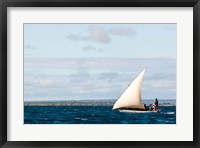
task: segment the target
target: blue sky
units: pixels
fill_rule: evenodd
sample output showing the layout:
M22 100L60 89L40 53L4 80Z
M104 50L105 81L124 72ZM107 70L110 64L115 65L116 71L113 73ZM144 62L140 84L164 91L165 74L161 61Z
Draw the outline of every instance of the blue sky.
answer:
M162 99L176 99L176 24L24 24L24 100L46 100L101 99L117 99L140 72L147 66L147 69L143 83L142 90L142 99L153 99L156 97Z

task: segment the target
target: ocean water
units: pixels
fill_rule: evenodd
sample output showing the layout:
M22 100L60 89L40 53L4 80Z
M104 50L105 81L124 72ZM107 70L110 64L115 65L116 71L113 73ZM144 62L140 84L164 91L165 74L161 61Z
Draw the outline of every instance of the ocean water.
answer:
M24 106L24 124L176 124L176 106L159 106L160 113L134 113L120 112L117 110L112 110L112 106Z

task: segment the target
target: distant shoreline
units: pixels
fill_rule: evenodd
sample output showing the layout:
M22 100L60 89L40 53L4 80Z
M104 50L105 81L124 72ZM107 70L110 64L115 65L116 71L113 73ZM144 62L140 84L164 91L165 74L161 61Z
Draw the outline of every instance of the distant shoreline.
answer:
M113 106L116 100L108 100L110 101L106 100L104 102L104 100L88 101L84 100L82 101L78 100L80 101L73 100L75 101L26 101L24 102L24 106ZM159 102L159 106L175 106L177 105L173 102L175 101L174 99L172 104L171 102L173 101L167 100L162 100L160 104ZM149 103L150 104L149 102L153 103L153 100L148 100L148 101L147 103L144 99L144 103L146 103L148 107Z

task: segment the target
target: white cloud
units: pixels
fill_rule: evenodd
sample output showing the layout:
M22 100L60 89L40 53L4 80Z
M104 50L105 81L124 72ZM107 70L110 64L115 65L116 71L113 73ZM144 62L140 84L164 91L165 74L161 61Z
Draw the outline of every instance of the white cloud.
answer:
M89 28L90 32L90 36L89 36L92 41L96 42L105 43L109 43L111 40L108 33L106 32L108 31L106 31L102 28L97 25L91 25Z
M93 58L89 59L78 59L80 58L72 59L68 58L64 59L53 59L49 58L45 59L29 59L25 58L25 99L37 99L41 98L46 99L68 99L72 98L83 99L91 99L96 98L103 99L107 98L111 99L115 99L119 97L127 87L141 71L145 66L148 62L149 67L146 72L145 75L142 88L144 90L143 95L148 98L152 98L152 96L157 96L165 98L174 98L175 94L176 77L175 72L176 68L175 63L176 61L172 59L164 59L168 62L163 63L163 59L132 59L110 58L101 58L97 59ZM67 70L60 74L56 74L57 72L63 70Z
M110 35L125 36L129 37L137 34L136 31L132 30L131 28L121 27L114 27L110 29L107 30L99 26L99 25L94 24L90 26L89 25L88 32L89 30L88 35L76 34L69 34L66 38L70 40L77 41L90 41L100 43L110 43L111 41Z
M151 87L152 85L152 88L161 89L172 89L176 88L176 81L168 80L161 80L157 81L153 83L152 83Z
M86 51L96 51L96 47L95 47L91 45L88 45L84 47L83 50Z
M75 34L71 34L66 37L67 39L75 41L88 41L88 40L93 42L104 43L110 43L111 40L108 34L104 29L99 27L100 26L95 25L91 25L88 29L89 31L89 35Z
M101 48L97 48L91 45L88 45L84 47L83 50L84 51L93 51L101 52L105 51Z
M86 41L90 39L86 36L82 36L81 34L71 34L69 35L65 38L75 41Z
M129 36L127 37L132 36L137 34L136 31L132 30L131 28L119 27L114 27L109 30L110 34L114 35L123 36Z

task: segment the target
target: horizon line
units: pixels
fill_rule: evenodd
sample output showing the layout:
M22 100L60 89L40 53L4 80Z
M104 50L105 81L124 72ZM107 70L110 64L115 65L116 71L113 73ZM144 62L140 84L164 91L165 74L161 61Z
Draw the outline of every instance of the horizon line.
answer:
M97 101L102 100L100 101L109 100L118 100L116 99L66 99L68 100L64 99L66 100L63 99L59 100L24 100L24 102L35 101L33 102L37 102L41 101L39 102L43 101L47 102L45 101L89 101L87 100L92 101ZM158 100L177 100L175 99L159 99L158 97ZM156 100L154 99L142 99L146 101L147 100Z

